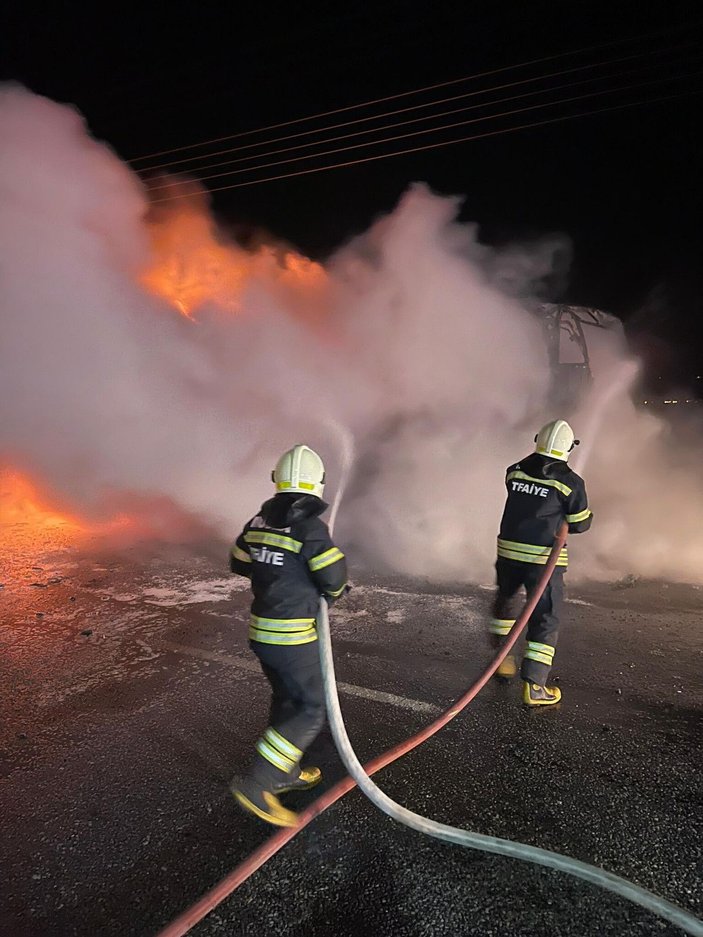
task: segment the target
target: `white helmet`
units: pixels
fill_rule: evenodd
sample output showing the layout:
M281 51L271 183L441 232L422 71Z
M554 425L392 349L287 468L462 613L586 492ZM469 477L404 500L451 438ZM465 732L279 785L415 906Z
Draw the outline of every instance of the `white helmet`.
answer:
M319 455L306 445L298 444L283 454L271 475L278 492L309 494L322 498L324 489L325 475L324 465Z
M545 424L535 437L535 452L544 455L550 456L563 461L567 461L570 453L579 442L574 437L574 433L570 425L565 420L555 420Z

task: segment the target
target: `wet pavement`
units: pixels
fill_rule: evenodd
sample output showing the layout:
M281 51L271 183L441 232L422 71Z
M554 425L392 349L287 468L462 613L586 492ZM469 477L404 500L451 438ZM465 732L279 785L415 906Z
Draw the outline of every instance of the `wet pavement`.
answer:
M249 758L267 711L267 686L246 646L247 584L227 575L215 546L87 559L67 552L53 557L17 557L0 572L0 817L0 934L22 937L152 935L229 872L273 831L238 811L226 789L229 779ZM703 801L701 744L703 591L693 586L625 581L614 585L572 585L555 668L565 696L559 710L525 711L515 686L490 685L473 705L430 741L376 776L377 783L400 803L435 820L552 849L607 868L702 916ZM431 841L398 826L354 791L311 824L192 932L196 935L372 935L402 937L470 935L676 935L682 932L623 900L561 874ZM483 631L491 591L479 586L452 586L359 574L354 591L333 613L333 636L344 714L358 754L365 761L415 732L462 692L490 659ZM345 774L326 730L313 749L328 786ZM302 807L318 796L316 791L289 797L290 805Z

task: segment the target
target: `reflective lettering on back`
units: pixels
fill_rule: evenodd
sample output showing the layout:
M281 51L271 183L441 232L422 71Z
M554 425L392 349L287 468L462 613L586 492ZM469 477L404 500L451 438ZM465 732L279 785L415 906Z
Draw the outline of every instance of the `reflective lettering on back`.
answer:
M266 546L256 547L251 546L250 549L250 555L255 562L264 563L276 566L283 566L284 558L284 553L270 550Z
M546 498L549 493L549 488L530 482L511 480L512 491L516 492Z

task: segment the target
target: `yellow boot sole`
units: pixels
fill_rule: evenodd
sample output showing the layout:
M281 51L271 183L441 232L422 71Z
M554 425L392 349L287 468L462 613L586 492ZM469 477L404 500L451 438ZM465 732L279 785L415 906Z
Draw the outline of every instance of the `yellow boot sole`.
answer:
M268 792L263 792L263 799L266 805L266 809L259 806L252 801L241 791L234 789L232 792L235 798L243 809L260 819L272 825L281 827L292 828L298 826L298 815L281 804L276 796Z
M288 786L280 787L275 787L275 794L278 795L294 791L303 791L311 789L321 782L322 778L322 773L320 769L315 767L301 769L297 781Z
M544 687L553 697L546 699L534 698L531 694L531 688L538 690L543 688L528 681L523 681L523 703L529 707L535 707L555 705L560 702L562 697L561 690L557 687Z

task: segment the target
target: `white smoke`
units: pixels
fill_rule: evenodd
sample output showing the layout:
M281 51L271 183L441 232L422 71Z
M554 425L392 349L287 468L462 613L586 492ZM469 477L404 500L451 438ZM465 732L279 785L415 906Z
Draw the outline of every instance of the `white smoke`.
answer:
M191 323L140 284L153 261L145 195L137 178L108 148L92 140L78 114L14 86L0 90L0 457L35 471L85 509L99 506L107 491L167 497L231 537L270 493L269 472L279 452L304 438L326 457L333 491L337 440L328 423L333 419L352 430L360 456L354 483L336 529L355 556L416 575L486 580L490 575L504 494L503 468L528 453L539 421L555 416L545 406L550 373L539 321L517 299L525 284L550 276L546 256L563 277L564 242L552 241L522 253L515 247L501 255L477 244L475 226L456 224L457 202L416 186L408 191L394 212L335 255L328 264L322 328L301 313L300 302L263 271L238 294L236 315L221 284ZM631 573L700 581L703 556L703 491L694 456L671 444L661 423L636 411L626 395L631 369L625 348L608 347L599 363L599 381L575 428L595 441L584 470L596 518L592 532L573 541L574 573L606 577Z

